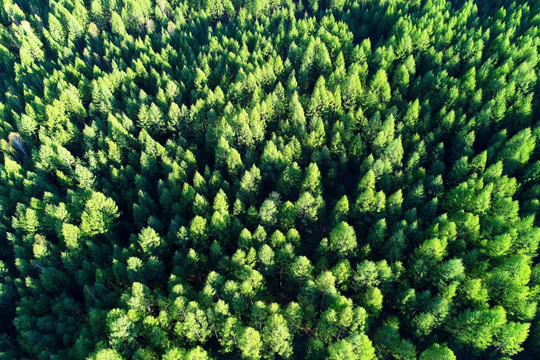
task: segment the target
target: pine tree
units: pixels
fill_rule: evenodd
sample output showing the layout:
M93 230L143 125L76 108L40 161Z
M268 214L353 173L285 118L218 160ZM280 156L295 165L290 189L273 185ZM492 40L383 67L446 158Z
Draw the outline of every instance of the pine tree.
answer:
M341 256L346 256L354 251L357 247L356 236L354 229L350 225L343 221L342 221L331 231L329 241L329 249L336 252Z

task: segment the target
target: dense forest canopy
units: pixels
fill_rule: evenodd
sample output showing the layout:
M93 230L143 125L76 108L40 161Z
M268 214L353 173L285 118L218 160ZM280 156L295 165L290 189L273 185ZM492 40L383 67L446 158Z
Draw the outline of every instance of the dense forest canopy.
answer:
M358 0L1 0L0 23L0 359L184 360L223 359L406 359L507 358L540 352L540 267L538 263L540 192L539 1Z

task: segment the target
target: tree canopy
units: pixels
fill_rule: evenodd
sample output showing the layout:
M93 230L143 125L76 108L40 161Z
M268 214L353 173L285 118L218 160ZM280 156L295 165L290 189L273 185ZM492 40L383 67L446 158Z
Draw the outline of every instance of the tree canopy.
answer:
M239 359L437 359L530 357L540 352L540 267L537 249L540 241L540 63L540 2L504 0L71 0L29 1L3 0L0 15L0 359L184 360Z

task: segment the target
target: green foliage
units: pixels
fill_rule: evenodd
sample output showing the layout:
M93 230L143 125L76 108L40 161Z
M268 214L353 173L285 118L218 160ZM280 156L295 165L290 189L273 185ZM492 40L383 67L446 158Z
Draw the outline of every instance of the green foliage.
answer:
M0 13L0 358L12 359L354 359L533 358L540 348L538 247L540 242L539 81L540 7L537 1L273 0L79 0L23 1L3 0Z
M424 360L447 359L451 360L455 360L457 358L452 351L448 347L437 344L434 344L428 348L421 353L419 359Z
M110 198L108 198L103 194L99 192L93 192L87 202L81 216L81 223L80 227L83 234L87 236L94 236L100 234L104 234L111 230L111 228L115 220L119 216L117 207L114 201Z
M241 352L242 358L253 360L260 359L261 355L260 353L261 351L262 345L260 333L256 330L250 327L246 327L242 332L238 340L238 346Z
M354 251L357 246L356 235L354 229L350 225L343 221L342 221L331 231L329 241L329 249L336 252L342 256L345 256L349 254Z
M329 346L328 350L329 356L326 358L330 360L349 359L356 359L363 360L376 359L375 350L372 345L371 342L365 334L355 334L346 339L340 341Z

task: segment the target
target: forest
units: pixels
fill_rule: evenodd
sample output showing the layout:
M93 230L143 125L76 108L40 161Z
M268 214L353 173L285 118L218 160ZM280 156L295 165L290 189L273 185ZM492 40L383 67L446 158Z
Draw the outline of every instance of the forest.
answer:
M538 249L540 238L540 0L1 0L0 5L0 359L45 360L223 360L247 359L381 360L530 359L540 352L540 267Z

